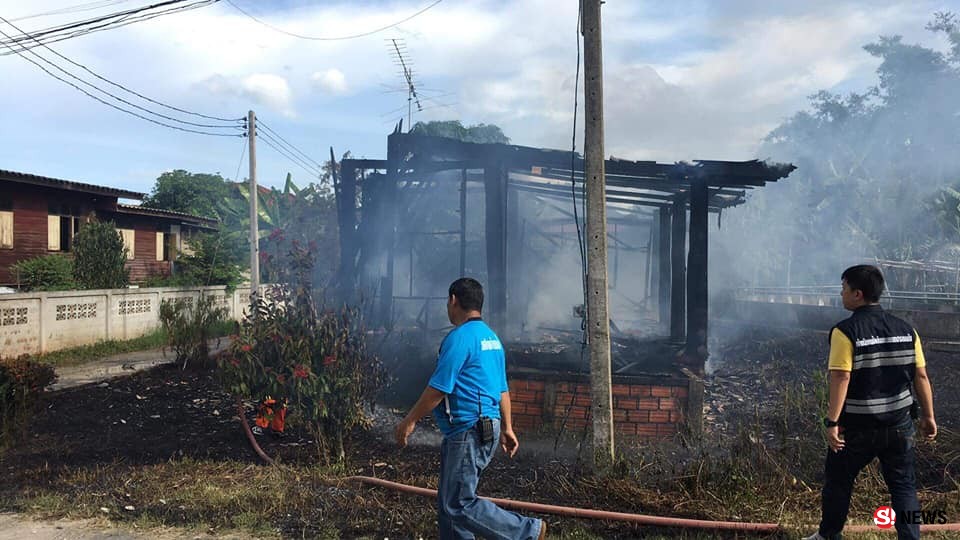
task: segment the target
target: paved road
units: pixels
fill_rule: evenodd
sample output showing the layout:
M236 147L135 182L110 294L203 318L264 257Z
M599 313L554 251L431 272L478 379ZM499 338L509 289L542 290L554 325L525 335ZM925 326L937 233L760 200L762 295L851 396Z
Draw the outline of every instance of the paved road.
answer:
M171 363L176 359L172 350L152 349L115 355L80 365L57 368L58 382L49 389L53 391L103 381L114 378L128 375L164 364ZM215 354L227 348L231 342L230 337L215 339L209 341L210 354Z
M118 527L105 520L72 520L66 519L42 521L18 514L10 513L0 513L0 540L206 540L210 539L231 540L252 540L254 537L244 535L207 532L175 528L161 528L139 531L131 527Z

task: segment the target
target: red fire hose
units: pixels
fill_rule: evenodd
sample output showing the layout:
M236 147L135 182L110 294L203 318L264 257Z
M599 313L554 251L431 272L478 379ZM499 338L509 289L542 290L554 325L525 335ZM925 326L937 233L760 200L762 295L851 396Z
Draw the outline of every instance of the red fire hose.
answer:
M781 527L775 523L754 523L717 521L653 516L552 505L505 499L482 497L503 508L515 510L541 513L576 518L583 518L619 521L649 526L695 528L701 529L762 532L777 532ZM345 477L344 480L379 486L403 492L433 498L438 494L435 490L411 486L381 479L362 476Z
M534 512L574 518L598 519L624 522L650 526L691 528L748 532L763 532L772 533L780 530L780 525L775 523L734 522L665 517L597 510L485 497L484 498L506 509ZM401 492L435 499L437 495L436 490L412 486L377 478L362 476L350 476L341 480L387 488ZM238 414L245 433L252 447L259 457L268 463L275 464L274 460L267 455L258 444L245 417L245 413L242 402L238 399ZM921 525L921 532L952 531L960 531L960 522L947 524L929 524ZM863 525L845 526L845 532L878 532L878 527Z

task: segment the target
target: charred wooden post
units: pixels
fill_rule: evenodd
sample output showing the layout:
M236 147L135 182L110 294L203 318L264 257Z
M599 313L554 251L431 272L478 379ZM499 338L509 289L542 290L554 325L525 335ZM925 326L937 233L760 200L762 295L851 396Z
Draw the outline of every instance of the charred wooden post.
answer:
M487 288L485 308L488 320L496 332L503 333L506 329L506 261L507 171L503 163L498 160L484 167L485 219L487 266Z
M673 205L671 212L671 281L670 322L670 337L675 340L683 340L686 335L685 323L686 319L686 262L685 258L686 248L686 203L679 195Z
M461 178L459 198L460 207L459 210L460 223L459 240L459 277L464 277L466 274L466 238L467 218L466 214L467 210L467 169L461 169Z
M690 237L687 270L687 343L686 352L688 356L695 358L702 362L706 360L707 354L708 310L708 213L709 191L706 178L694 178L691 183L690 200Z
M380 299L379 322L386 328L391 328L393 323L394 269L394 263L396 247L396 226L399 209L396 203L399 194L398 185L400 173L401 156L398 142L401 129L388 136L387 168L383 192L385 207L382 214L383 224L382 230L386 241L386 264L380 284Z
M522 296L519 287L522 282L517 279L507 279L507 276L519 274L524 266L521 231L521 224L519 198L519 191L508 188L507 177L504 186L506 197L506 226L505 230L506 242L504 268L505 281L504 298L504 316L511 312L507 303L512 303L516 307L516 300ZM508 338L512 338L518 330L506 325L508 321L504 320L504 331Z
M357 172L354 163L350 160L341 161L339 177L337 184L338 188L335 193L338 224L340 256L337 279L337 300L341 303L347 303L351 301L350 297L356 289L356 277L357 273L356 256L359 249L356 218ZM331 161L336 176L336 166L332 146L331 149Z
M661 326L664 330L668 329L670 318L671 250L671 219L669 207L660 207L658 211L659 217L658 225L657 264L656 268L658 273L658 301L659 321Z

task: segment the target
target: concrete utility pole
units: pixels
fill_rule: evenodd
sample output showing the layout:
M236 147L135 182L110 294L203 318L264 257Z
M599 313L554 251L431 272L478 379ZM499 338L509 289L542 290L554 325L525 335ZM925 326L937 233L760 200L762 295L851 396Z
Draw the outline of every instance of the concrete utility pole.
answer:
M259 270L258 191L256 175L256 119L254 111L249 110L247 120L247 134L249 146L248 152L249 170L249 194L250 216L250 259L251 281L251 303L255 302L259 292L259 283L260 279Z
M582 30L584 38L585 155L587 259L587 311L590 360L594 466L600 471L613 464L614 446L611 383L611 356L608 308L605 175L601 21L601 0L582 0Z

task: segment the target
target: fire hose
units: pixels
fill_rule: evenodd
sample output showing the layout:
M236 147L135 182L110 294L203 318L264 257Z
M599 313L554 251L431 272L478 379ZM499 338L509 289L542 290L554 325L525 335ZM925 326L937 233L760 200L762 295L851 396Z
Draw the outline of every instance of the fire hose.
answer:
M481 497L506 509L555 515L564 517L607 520L658 527L671 527L748 532L772 533L781 530L780 524L768 523L720 521L656 516L570 507L504 499ZM366 476L349 476L339 480L346 482L353 482L390 489L404 493L435 499L438 495L436 490L414 486ZM260 458L272 465L277 463L261 449L246 419L242 401L238 400L238 411L241 424L251 446ZM921 524L921 532L960 531L960 522L946 524ZM846 532L876 532L878 528L865 525L845 526Z

